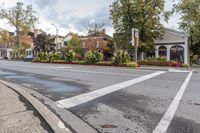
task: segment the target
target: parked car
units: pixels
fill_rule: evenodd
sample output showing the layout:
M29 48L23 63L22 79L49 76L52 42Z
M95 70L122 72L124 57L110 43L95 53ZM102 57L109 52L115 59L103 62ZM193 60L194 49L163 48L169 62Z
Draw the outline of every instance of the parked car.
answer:
M25 57L24 59L25 63L27 61L33 62L32 61L35 57L33 55L29 55Z

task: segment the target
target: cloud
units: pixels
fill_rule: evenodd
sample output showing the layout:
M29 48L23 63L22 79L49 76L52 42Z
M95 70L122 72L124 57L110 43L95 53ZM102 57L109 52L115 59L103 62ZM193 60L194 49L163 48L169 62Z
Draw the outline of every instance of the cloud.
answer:
M31 0L26 4L33 4L34 9L36 9L38 16L40 16L41 20L49 20L45 22L47 22L56 24L60 28L68 30L68 31L75 30L75 32L79 32L86 33L87 31L87 25L89 21L93 20L98 23L103 23L105 24L105 28L109 29L112 28L112 22L109 18L109 6L112 2L114 0L107 0L107 2L102 2L102 0L97 0L95 1L91 0L87 0L87 2L82 0L74 0L76 1L68 0L57 0L55 3L55 0ZM44 21L40 23L44 24Z

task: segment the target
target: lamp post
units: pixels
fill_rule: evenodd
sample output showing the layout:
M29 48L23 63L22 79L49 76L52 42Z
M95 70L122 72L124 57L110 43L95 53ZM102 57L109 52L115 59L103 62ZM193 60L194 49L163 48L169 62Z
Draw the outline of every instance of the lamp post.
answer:
M50 24L56 28L56 52L58 52L58 27L54 24L52 23Z

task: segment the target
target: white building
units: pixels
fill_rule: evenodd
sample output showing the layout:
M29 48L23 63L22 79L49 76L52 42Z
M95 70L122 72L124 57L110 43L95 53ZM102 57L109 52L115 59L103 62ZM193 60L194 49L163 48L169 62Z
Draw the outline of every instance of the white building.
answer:
M188 64L190 63L189 56L189 51L190 39L190 35L184 32L180 32L172 29L165 28L165 32L163 36L156 39L155 42L156 46L155 47L155 56L157 57L166 56L169 62L171 60L176 61L180 63Z

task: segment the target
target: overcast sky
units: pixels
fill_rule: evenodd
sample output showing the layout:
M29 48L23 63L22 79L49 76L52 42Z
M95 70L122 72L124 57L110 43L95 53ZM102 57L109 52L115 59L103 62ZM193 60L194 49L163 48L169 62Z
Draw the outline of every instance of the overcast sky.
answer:
M37 24L37 28L40 28L49 33L54 34L56 33L56 29L50 24L52 23L58 26L59 28L59 34L62 35L66 35L69 31L81 34L87 34L87 28L88 22L91 22L104 23L105 25L106 30L109 35L112 35L113 31L112 24L112 20L109 19L109 5L111 5L114 0L21 0L23 2L27 5L28 4L32 4L34 9L37 13L36 16L39 17L40 24ZM164 26L169 28L178 29L178 25L177 23L179 19L179 14L178 16L177 14L172 17L168 23L161 22L165 25ZM16 2L20 0L1 0L0 0L0 4L4 3L6 7L10 7L15 6ZM176 2L177 0L166 0L165 6L165 10L170 10L175 1ZM8 29L11 31L15 30L9 26L5 21L0 21L0 27L3 28Z

